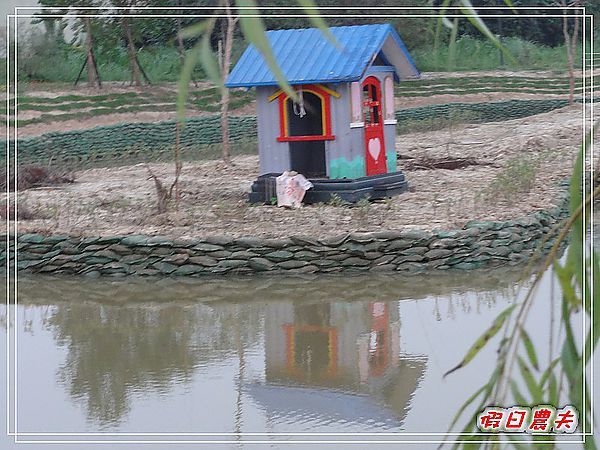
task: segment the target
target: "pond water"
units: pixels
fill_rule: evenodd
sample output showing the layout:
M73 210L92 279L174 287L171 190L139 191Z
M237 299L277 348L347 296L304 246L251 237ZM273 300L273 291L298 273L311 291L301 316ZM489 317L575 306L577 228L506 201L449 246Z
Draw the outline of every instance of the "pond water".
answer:
M516 285L523 268L405 276L355 273L328 277L258 277L184 280L162 279L93 280L18 276L18 307L11 306L9 353L17 340L17 366L11 363L10 384L17 382L17 425L20 440L179 440L255 440L270 448L282 448L278 440L440 440L462 402L487 380L495 359L493 348L479 355L469 366L445 378L442 374L455 365L500 312L526 293ZM547 275L538 293L540 297L532 312L532 333L543 342L550 318L548 304L558 302L553 279ZM2 357L0 381L6 387L6 360ZM0 345L7 351L7 333L1 333ZM13 448L12 438L4 437L6 448ZM43 448L39 442L28 448ZM6 403L6 389L0 394Z

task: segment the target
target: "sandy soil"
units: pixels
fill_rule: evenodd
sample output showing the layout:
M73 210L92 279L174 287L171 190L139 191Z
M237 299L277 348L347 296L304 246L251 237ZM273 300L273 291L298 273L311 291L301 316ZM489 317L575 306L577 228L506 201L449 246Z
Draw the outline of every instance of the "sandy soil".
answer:
M557 182L568 176L582 136L581 106L575 106L532 117L507 122L460 126L447 130L398 136L397 146L410 186L409 192L389 200L351 207L325 205L307 206L295 211L269 206L249 206L246 200L250 185L258 174L257 156L236 157L233 166L227 167L220 161L185 163L180 185L181 197L178 212L173 204L169 213L158 215L155 211L155 189L144 165L87 170L77 173L77 183L51 188L42 188L19 192L19 204L43 219L18 222L19 233L29 231L91 235L140 233L176 236L245 235L278 237L293 234L335 235L343 232L388 229L452 229L463 226L470 219L497 220L513 218L554 205L558 191ZM530 192L513 195L495 181L499 174L518 176L505 167L516 159L533 163L535 178ZM470 157L474 165L454 170L414 170L422 160ZM155 164L150 167L168 183L172 180L173 165Z

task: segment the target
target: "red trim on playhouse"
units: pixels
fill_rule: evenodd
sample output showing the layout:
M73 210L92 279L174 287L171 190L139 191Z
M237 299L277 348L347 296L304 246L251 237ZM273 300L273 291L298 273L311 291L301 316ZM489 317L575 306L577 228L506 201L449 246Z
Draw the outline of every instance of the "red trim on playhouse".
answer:
M335 135L313 135L311 136L298 136L282 137L278 137L277 140L279 142L302 141L318 141L331 140L335 140Z
M290 99L287 93L278 90L277 94L279 110L279 115L280 135L277 139L278 142L307 141L335 140L335 136L331 132L331 117L330 100L331 96L330 92L335 92L319 85L311 84L313 85L306 85L294 86L295 90L300 90L312 93L321 99L322 117L322 125L323 135L295 136L289 136L286 104Z

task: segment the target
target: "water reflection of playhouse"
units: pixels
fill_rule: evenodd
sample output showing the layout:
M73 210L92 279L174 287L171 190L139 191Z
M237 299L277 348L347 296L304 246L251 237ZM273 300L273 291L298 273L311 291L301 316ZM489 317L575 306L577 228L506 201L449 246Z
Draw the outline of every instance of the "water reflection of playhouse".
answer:
M263 201L266 179L269 174L278 174L288 170L294 170L310 178L315 186L307 194L306 201L322 201L333 191L350 202L363 197L379 198L394 195L406 189L406 182L402 173L397 171L395 135L394 81L417 77L419 73L405 46L393 27L387 24L335 27L329 28L338 45L328 40L319 29L270 30L267 35L275 57L285 76L297 93L297 102L279 88L276 80L259 51L252 45L248 47L227 79L226 87L256 87L260 172L261 176L254 185L251 200Z
M253 387L253 394L258 401L287 397L291 401L296 398L299 408L303 402L309 402L312 408L329 409L333 412L346 411L354 405L364 410L354 412L360 416L367 407L371 413L393 425L404 419L410 399L425 369L425 361L418 357L400 356L400 326L398 310L396 304L383 302L325 303L313 304L302 302L272 305L265 319L265 338L266 386ZM332 387L338 394L328 395ZM337 407L326 402L340 402ZM272 389L278 389L276 395Z

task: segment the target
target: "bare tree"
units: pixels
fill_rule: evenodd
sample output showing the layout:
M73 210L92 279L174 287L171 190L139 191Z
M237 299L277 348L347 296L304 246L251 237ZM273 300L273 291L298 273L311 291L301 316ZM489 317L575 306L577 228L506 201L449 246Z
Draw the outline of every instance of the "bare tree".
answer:
M123 29L126 39L127 43L128 55L132 79L132 83L140 87L142 83L141 78L141 70L140 65L137 58L137 52L135 46L131 29L128 18L124 17L121 21Z
M569 76L569 103L571 106L574 102L575 82L574 65L575 53L576 53L579 30L579 21L578 12L575 10L574 23L571 34L569 31L569 25L568 8L576 8L581 6L581 0L572 0L571 2L567 2L567 0L560 0L560 6L564 7L563 14L563 33L565 41L565 45L567 56L567 61Z
M234 17L231 8L229 0L223 0L223 2L227 17L225 24L224 41L224 51L220 59L221 71L223 83L225 82L229 74L231 63L231 56L233 45L234 30L240 17ZM226 164L230 164L231 160L230 152L229 129L228 116L230 100L230 93L227 88L223 88L221 100L221 119L222 141L222 156L223 160Z
M175 197L176 210L179 210L179 201L180 197L179 186L179 179L181 174L182 166L180 151L180 134L181 126L180 122L177 122L175 132L175 164L174 179L169 188L166 187L164 182L152 171L147 164L146 167L148 174L148 179L154 181L157 198L157 213L162 214L167 212L169 201Z
M91 21L89 17L84 16L83 20L85 28L86 38L86 61L84 65L87 67L88 85L89 87L93 87L97 85L100 89L101 85L101 82L97 67L94 51L93 33Z

